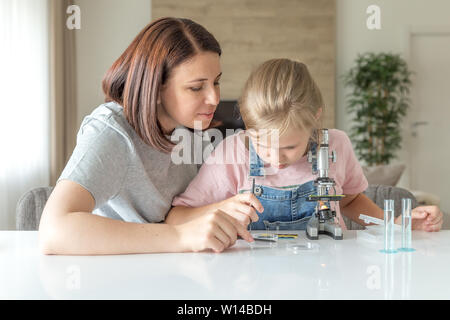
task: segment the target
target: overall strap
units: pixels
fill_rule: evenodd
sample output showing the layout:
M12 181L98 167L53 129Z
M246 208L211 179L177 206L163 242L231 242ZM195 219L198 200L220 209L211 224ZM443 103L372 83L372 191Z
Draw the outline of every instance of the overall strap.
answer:
M264 177L265 175L264 167L264 163L260 158L256 152L253 146L251 139L249 139L249 179L251 179L257 177Z

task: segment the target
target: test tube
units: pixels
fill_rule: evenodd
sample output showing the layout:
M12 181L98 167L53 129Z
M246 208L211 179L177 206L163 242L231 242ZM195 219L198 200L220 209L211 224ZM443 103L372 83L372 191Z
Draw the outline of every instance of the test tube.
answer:
M388 200L384 200L384 250L381 252L388 253L395 253L397 252L394 247L395 243L394 232L394 200L386 199Z
M414 250L411 246L411 240L412 236L411 231L411 199L407 198L403 198L402 201L402 238L400 251L414 251Z

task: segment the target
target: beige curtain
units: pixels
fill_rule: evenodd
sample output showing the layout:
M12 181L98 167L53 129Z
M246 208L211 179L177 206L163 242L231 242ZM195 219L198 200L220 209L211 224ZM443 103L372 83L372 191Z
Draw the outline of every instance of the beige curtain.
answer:
M50 184L54 186L70 156L75 144L76 138L76 72L75 49L75 38L76 30L69 30L66 26L66 20L69 16L66 12L67 8L75 2L72 0L49 0L50 62Z

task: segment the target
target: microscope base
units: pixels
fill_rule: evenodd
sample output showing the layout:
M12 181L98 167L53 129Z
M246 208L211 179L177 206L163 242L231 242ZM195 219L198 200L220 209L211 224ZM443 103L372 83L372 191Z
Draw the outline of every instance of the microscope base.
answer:
M314 216L308 221L306 228L306 235L308 239L313 240L319 240L319 234L324 234L329 236L336 240L343 240L343 235L341 227L335 223L334 223L333 219L328 220L324 222L319 222L319 219Z

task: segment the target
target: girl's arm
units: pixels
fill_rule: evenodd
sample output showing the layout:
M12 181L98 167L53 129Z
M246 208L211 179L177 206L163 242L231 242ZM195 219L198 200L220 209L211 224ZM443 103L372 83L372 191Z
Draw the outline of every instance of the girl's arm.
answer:
M218 202L209 205L198 207L174 206L167 216L165 222L174 225L185 223L199 217L207 215L209 213L219 210L238 220L242 225L246 226L252 221L258 221L259 218L255 210L255 208L262 213L264 209L259 201L252 193L248 193L244 194L240 194ZM189 192L189 189L185 192Z
M208 213L219 210L238 220L243 225L246 227L250 221L258 221L258 216L255 209L262 213L263 208L258 199L252 193L241 194L237 194L237 183L242 173L239 169L239 162L235 159L229 159L228 164L225 160L224 151L224 141L222 141L206 161L201 167L197 175L191 182L183 193L176 197L172 203L173 207L167 216L165 221L166 223L175 225L189 221L195 218L208 215ZM232 136L226 139L238 139L236 136Z
M194 207L176 206L171 209L166 217L165 223L173 225L176 225L184 223L214 211L219 205L216 203L200 207Z
M384 220L384 211L376 205L373 201L363 194L362 193L355 195L346 195L346 197L340 201L341 210L343 214L352 220L364 226L371 225L366 223L358 218L360 214L363 214ZM412 209L411 213L412 221L412 230L421 230L429 232L438 231L441 229L443 222L443 214L437 206L423 206ZM394 222L397 224L401 224L401 214L395 218Z
M39 226L39 244L41 252L45 254L84 255L119 254L166 252L200 251L209 248L219 252L235 243L237 234L248 241L252 241L251 235L243 228L239 222L225 214L220 212L180 225L157 224L153 223L142 224L126 222L98 216L91 213L95 205L95 200L88 191L76 183L66 180L62 180L56 186L46 204Z
M359 219L359 215L363 214L374 217L380 219L384 220L384 211L375 204L372 200L362 193L352 195L346 195L340 202L340 206L342 214L349 218L353 221L363 226L372 225L366 223L362 220Z
M347 135L343 132L336 130L332 132L343 140L341 153L344 158L340 161L346 164L346 178L343 188L349 190L359 188L367 188L368 184L361 167L354 153L351 142ZM348 195L340 201L341 212L350 219L364 226L368 225L359 219L359 215L363 214L384 220L384 211L376 205L373 201L360 192L359 194ZM412 221L412 229L416 230L433 231L437 231L441 229L443 221L443 214L437 206L428 206L426 207L417 207L413 209L411 213ZM401 224L401 214L394 220L396 224Z

